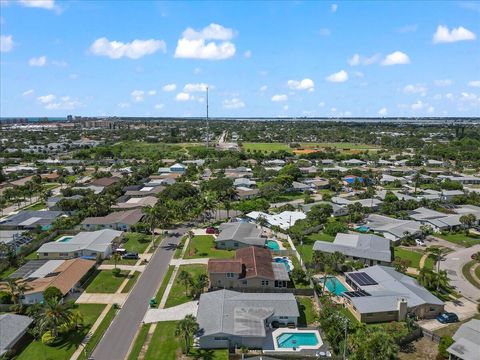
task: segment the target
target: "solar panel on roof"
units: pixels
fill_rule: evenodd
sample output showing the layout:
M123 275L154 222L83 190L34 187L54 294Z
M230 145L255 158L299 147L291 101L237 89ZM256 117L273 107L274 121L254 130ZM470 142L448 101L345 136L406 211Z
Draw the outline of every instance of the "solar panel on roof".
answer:
M355 273L348 274L348 275L351 279L359 285L362 286L373 285L377 285L378 283L367 274L363 272L359 272Z
M367 292L363 290L360 290L356 291L345 292L341 295L351 298L358 297L364 297L369 296L371 295Z

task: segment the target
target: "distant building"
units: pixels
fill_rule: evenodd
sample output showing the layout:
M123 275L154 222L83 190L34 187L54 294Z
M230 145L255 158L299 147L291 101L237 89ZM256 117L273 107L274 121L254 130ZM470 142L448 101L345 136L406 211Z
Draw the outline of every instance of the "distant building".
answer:
M24 336L27 332L28 329L33 322L32 318L26 316L9 313L0 314L0 357L3 357L7 352L12 351Z
M90 217L83 220L81 224L81 228L88 231L104 229L112 229L122 231L130 231L132 226L136 225L141 220L144 215L140 209L132 209L134 210L120 211L114 212L102 217Z
M0 221L0 229L11 230L31 230L40 227L43 231L49 228L55 220L65 213L61 211L44 211L24 210L16 214L8 216L4 221Z
M476 319L471 319L471 320L461 325L452 337L455 342L446 350L450 355L450 360L478 360L480 357L480 320Z

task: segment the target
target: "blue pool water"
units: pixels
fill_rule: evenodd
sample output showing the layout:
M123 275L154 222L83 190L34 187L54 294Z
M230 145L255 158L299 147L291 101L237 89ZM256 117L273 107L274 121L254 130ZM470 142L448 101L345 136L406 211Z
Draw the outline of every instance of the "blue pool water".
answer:
M277 337L277 343L279 348L295 348L303 346L315 346L319 344L316 334L313 332L303 332L301 333L284 333Z
M330 292L336 294L334 295L340 296L345 292L349 290L336 278L334 277L327 277L325 285ZM320 279L320 283L323 283L323 279Z
M59 242L66 243L70 241L73 237L63 237L62 239L57 242Z
M278 263L283 263L285 266L288 272L292 271L291 270L291 269L288 259L284 259L279 257L275 258L274 257L274 261Z
M271 240L267 240L266 243L266 247L267 245L268 249L273 250L279 250L280 248L279 243L278 245L277 241Z
M370 231L370 228L367 226L360 226L356 228L356 230L361 232L365 233Z

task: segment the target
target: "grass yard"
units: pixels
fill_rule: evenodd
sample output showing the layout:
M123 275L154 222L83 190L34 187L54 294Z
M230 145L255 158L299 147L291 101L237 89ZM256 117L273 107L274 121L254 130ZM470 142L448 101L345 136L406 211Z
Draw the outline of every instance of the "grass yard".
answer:
M38 259L37 254L37 250L35 250L33 251L24 258L26 260L36 260Z
M113 320L115 316L117 311L112 307L108 311L104 318L96 330L90 338L88 342L85 347L86 352L89 354L93 351L103 336L106 331ZM82 360L88 359L83 351L77 359Z
M441 234L436 235L436 236L450 242L466 247L470 247L477 244L480 244L480 236L472 234L466 235L462 232L457 233Z
M169 280L170 280L171 277L175 267L173 265L169 265L169 266L161 284L161 285L155 297L156 300L158 304L159 304L162 298Z
M126 233L125 236L126 242L123 243L122 246L124 248L129 252L143 253L151 242L151 235L144 234L140 233L132 232L130 233Z
M173 360L182 358L182 349L184 344L182 339L175 337L175 330L177 325L176 321L161 322L156 328L153 335L144 359L147 360L155 360L159 359L166 360ZM192 349L187 359L200 359L223 360L228 360L228 350L224 349L218 350L198 350Z
M303 296L297 296L296 299L297 299L300 315L298 322L300 326L309 326L315 322L316 320L315 308L314 307L313 300L311 297Z
M189 244L184 256L184 259L200 258L233 258L235 254L234 251L224 250L214 248L214 237L210 235L200 235L198 236L194 236L189 243Z
M128 360L137 360L138 358L144 343L147 337L149 328L150 328L151 324L143 324L140 328L130 353L128 357Z
M180 256L184 247L186 241L188 237L186 236L182 237L182 238L177 246L177 247L174 254L174 258L176 259L180 258Z
M310 234L304 240L302 245L295 245L302 258L305 263L311 262L313 255L313 245L316 240L322 241L333 242L334 238L333 236L320 232L318 233Z
M477 272L480 272L480 266L476 265L479 264L474 260L472 260L468 262L462 267L462 273L467 280L474 286L479 289L480 289L480 283L471 275L470 270L472 266L478 266L475 268L475 273L478 277Z
M128 293L133 287L138 279L140 272L136 271L130 277L127 283L122 291L122 293Z
M439 336L453 336L453 335L463 323L468 322L471 318L465 320L450 324L446 326L434 331L435 334ZM476 319L480 320L480 314L476 314L472 319Z
M0 279L7 279L9 275L10 275L16 271L18 269L14 267L10 267L6 269L1 273L0 274Z
M46 207L45 203L41 202L37 202L37 203L31 205L27 207L23 208L23 210L29 210L33 211L42 210L46 208Z
M368 150L379 149L380 147L375 145L371 145L362 143L350 143L336 142L330 143L303 143L299 144L305 149L326 148L334 148L340 150Z
M305 196L305 194L300 192L285 192L287 193L278 194L275 198L275 203L279 203L288 202L294 200L303 199ZM273 205L274 203L270 204Z
M248 143L243 143L243 150L247 152L252 152L256 151L263 152L269 152L284 151L291 152L294 150L287 145L289 144L281 143L250 143L246 142Z
M112 270L101 270L95 278L93 279L85 290L88 293L115 293L118 288L128 275L128 271L122 271L119 276L114 276Z
M48 360L68 360L75 351L91 327L105 307L103 304L78 304L78 309L83 316L83 320L84 328L78 331L69 333L63 340L54 346L43 345L41 341L33 341L14 359L19 360L43 359Z
M397 257L411 261L409 267L417 268L418 269L419 268L419 264L421 259L424 254L421 252L419 252L398 247L395 247L394 252L395 259ZM428 257L425 262L424 266L428 269L432 269L434 264L434 260L430 257Z
M167 308L182 304L193 300L189 295L188 288L186 292L185 285L178 280L178 275L184 270L188 272L194 279L201 274L207 274L207 265L196 264L194 265L184 265L180 266L177 277L174 281L173 285L168 296L165 306Z

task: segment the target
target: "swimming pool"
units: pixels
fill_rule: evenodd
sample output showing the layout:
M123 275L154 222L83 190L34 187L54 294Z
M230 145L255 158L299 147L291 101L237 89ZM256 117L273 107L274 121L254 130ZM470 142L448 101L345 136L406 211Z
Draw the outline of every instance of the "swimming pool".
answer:
M316 333L314 332L287 332L280 335L276 338L278 348L284 349L287 348L291 348L296 349L294 348L311 347L317 347L320 343Z
M290 272L292 271L294 267L291 260L287 257L275 257L274 260L277 263L283 263L285 266L288 272Z
M349 290L344 286L342 282L341 282L335 277L328 277L326 280L325 285L328 290L338 296L340 296L345 292ZM324 280L325 279L320 279L320 283L323 284Z
M266 243L267 248L271 250L279 250L280 248L280 247L277 241L273 240L267 240Z
M73 237L74 236L65 236L61 237L61 238L57 240L57 242L66 243L70 241Z
M367 226L362 225L362 226L357 227L356 230L363 233L366 233L370 231L370 228Z

